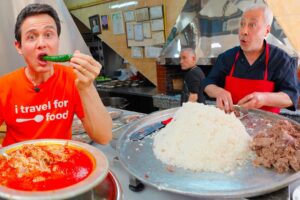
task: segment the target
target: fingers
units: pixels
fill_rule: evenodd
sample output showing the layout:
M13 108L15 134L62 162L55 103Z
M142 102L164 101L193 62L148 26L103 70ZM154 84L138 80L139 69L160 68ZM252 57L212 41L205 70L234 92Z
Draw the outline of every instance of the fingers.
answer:
M229 113L233 111L233 104L232 99L227 97L226 99L223 99L224 109L226 113Z
M265 105L264 101L265 97L265 93L255 92L248 95L247 95L238 102L238 106L239 105L243 107L248 109L255 108L260 108Z
M218 107L223 110L227 113L229 113L233 111L233 103L231 95L228 91L224 90L219 96L218 94L217 101L217 107Z
M83 54L78 51L75 51L71 60L70 61L70 65L74 67L74 73L75 73L77 77L76 82L77 88L80 89L89 88L92 84L93 86L93 82L98 75L99 75L102 65L98 62L92 57L88 55Z
M236 104L240 105L247 104L247 102L249 102L253 99L254 95L252 94L248 94L250 95L246 95L244 98L240 99L240 101Z
M95 60L95 59L88 55L83 54L78 51L75 51L71 60L70 64L80 72L84 75L86 74L92 74L95 79L99 74L102 67L100 63ZM88 73L87 72L88 70Z
M74 72L75 72L78 78L84 79L88 79L92 81L93 81L95 77L93 73L90 72L90 71L83 67L75 63L71 63L71 64L74 68Z

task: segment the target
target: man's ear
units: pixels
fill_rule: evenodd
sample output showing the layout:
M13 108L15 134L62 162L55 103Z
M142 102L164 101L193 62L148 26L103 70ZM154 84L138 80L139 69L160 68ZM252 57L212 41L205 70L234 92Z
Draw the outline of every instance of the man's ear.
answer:
M18 53L21 55L23 54L21 48L21 43L17 41L15 41L15 47Z
M267 25L265 34L265 38L271 31L271 26L269 25Z
M196 62L197 60L196 61L196 56L193 56L193 61Z

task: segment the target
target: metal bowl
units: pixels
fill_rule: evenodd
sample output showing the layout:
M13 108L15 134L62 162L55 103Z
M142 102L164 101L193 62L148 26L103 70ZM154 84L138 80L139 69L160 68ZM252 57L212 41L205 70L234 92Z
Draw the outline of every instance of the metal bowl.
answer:
M63 188L55 190L43 191L24 191L13 189L0 185L0 197L7 199L30 200L38 200L43 199L48 200L61 199L65 199L74 197L84 193L93 188L105 179L107 175L108 171L108 161L105 155L101 151L94 147L90 145L83 143L75 141L68 140L54 139L41 139L37 140L31 140L10 145L4 148L0 149L1 154L20 148L23 144L36 144L40 145L55 144L64 145L67 143L71 146L81 149L88 153L94 160L94 169L88 177L81 181L73 185Z

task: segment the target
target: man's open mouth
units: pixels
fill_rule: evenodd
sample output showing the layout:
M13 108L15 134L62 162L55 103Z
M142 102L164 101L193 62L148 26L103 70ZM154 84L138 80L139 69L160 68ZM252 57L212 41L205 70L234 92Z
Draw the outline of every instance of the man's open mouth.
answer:
M46 61L42 58L45 56L47 56L47 54L46 53L42 53L38 55L38 59L41 61Z

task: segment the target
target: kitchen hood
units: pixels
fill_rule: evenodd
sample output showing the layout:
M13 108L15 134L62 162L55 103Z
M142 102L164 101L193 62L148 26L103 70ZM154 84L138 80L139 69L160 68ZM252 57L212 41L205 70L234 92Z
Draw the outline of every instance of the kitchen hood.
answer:
M182 48L193 48L199 58L197 65L212 65L219 54L235 46L239 46L238 34L239 22L244 9L250 4L255 3L264 3L264 1L254 0L187 0L186 3L177 19L175 24L170 33L164 46L158 61L161 65L168 64L179 64L179 55ZM296 52L290 44L282 29L274 18L271 32L266 39L269 43L280 47L293 57L297 57Z

